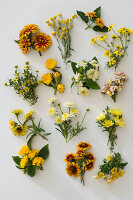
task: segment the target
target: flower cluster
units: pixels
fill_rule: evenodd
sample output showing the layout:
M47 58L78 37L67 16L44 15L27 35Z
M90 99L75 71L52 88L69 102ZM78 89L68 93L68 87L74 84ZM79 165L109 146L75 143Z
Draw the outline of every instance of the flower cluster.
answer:
M101 6L97 8L92 12L87 12L85 15L85 13L81 11L77 11L77 15L85 22L87 26L86 29L91 28L95 31L100 32L107 32L108 30L108 29L104 24L104 23L100 17L101 17Z
M102 112L104 113L100 113L96 118L96 121L99 125L99 127L102 127L104 132L105 131L108 132L108 143L107 143L110 147L111 152L113 151L115 143L116 143L115 141L117 138L117 136L115 132L116 132L116 129L118 126L125 127L125 124L123 120L123 114L121 110L117 108L112 109L108 107Z
M67 108L67 111L63 111L60 102L54 97L47 102L52 105L51 106L48 112L50 113L48 114L54 117L55 117L56 122L55 124L57 128L55 129L61 132L61 133L66 140L66 142L69 142L73 137L77 135L86 128L82 127L84 120L86 115L90 108L86 109L86 111L81 123L79 121L74 125L76 126L72 125L72 120L78 115L79 111L75 104L72 102L64 102L63 106Z
M15 66L15 77L13 79L9 79L9 83L7 83L6 81L5 86L8 86L13 87L17 94L20 94L18 95L23 96L24 100L28 101L31 105L34 105L37 101L38 98L36 94L35 95L35 90L38 85L42 84L42 81L38 80L38 71L36 71L36 75L33 75L30 68L29 63L30 62L26 62L25 65L24 70L23 68L23 73L20 73L18 69L18 66Z
M99 166L99 172L97 174L96 178L98 179L102 179L106 180L106 182L107 184L123 176L125 172L124 170L123 170L126 165L128 164L127 162L123 162L123 158L122 160L120 153L114 153L114 155L109 154L108 158L103 160L103 164Z
M101 89L101 94L105 95L106 94L110 96L111 96L111 97L115 103L116 101L116 97L119 91L121 91L124 86L124 83L127 82L128 78L126 74L124 72L120 72L118 73L114 73L115 76L114 79L109 80L109 82L104 84L104 86L102 90Z
M38 150L31 150L28 146L24 146L20 149L18 153L21 156L12 156L13 159L15 163L17 168L23 170L24 175L26 172L29 176L33 177L35 174L37 169L43 170L43 167L42 166L47 158L48 158L49 154L49 152L48 145L45 145L40 151Z
M62 16L62 14L58 14L58 16L54 16L53 18L50 18L50 20L46 21L47 24L53 28L54 32L51 34L54 35L58 43L58 47L61 53L62 58L65 63L67 62L67 60L71 55L71 49L72 51L71 44L71 30L73 26L73 19L77 17L77 15L73 15L72 18L68 19L64 19Z
M99 65L98 61L96 57L94 57L91 61L87 62L84 60L79 63L71 62L72 69L75 75L72 79L71 89L75 84L77 86L77 90L78 94L79 94L83 96L88 96L90 93L90 89L92 89L96 90L100 89L100 88L96 81L98 80L99 76Z
M9 121L9 129L11 129L13 134L16 136L22 136L27 135L26 139L27 138L29 137L28 142L27 140L27 145L28 145L30 149L31 147L31 143L33 138L38 135L42 137L43 139L47 140L46 136L50 135L50 133L45 133L45 130L40 127L41 119L38 124L38 125L35 124L33 115L34 113L35 112L31 110L27 113L26 114L23 118L24 119L22 123L22 120L20 120L20 114L24 112L20 109L16 109L11 112L16 116L17 120L17 122L11 119ZM40 133L43 132L43 134Z
M19 47L21 50L23 54L27 54L30 50L31 48L35 50L37 50L41 57L42 54L40 53L45 51L51 46L52 42L51 37L45 33L39 32L39 27L35 24L31 24L29 25L25 25L23 29L19 32L19 40L14 40L19 46Z
M57 68L60 68L58 67L57 66L57 61L52 59L48 59L45 63L47 69L52 70L53 73L47 73L43 74L42 78L42 82L46 85L52 87L53 87L54 91L54 95L56 95L57 90L58 90L60 94L64 92L65 88L65 87L61 82L62 78L62 74L58 71L57 72Z
M86 171L91 171L93 169L94 165L95 158L91 152L89 152L85 151L91 148L91 145L85 142L80 142L77 146L77 150L76 154L71 153L66 155L64 160L66 163L66 171L68 175L74 177L74 178L80 176L80 180L83 185L84 185L84 175Z
M100 36L97 40L97 37L93 37L91 41L91 45L92 44L96 43L95 44L105 49L105 51L104 55L108 57L109 59L110 60L106 63L106 67L109 68L114 66L115 68L116 69L119 63L125 55L126 53L127 55L127 50L130 40L130 34L133 33L133 31L128 28L122 27L124 28L121 28L116 31L113 28L114 24L112 24L108 26L108 31L113 31L114 35L111 35L111 42L109 42L106 40L107 36L106 35ZM101 42L105 45L102 45L98 42Z

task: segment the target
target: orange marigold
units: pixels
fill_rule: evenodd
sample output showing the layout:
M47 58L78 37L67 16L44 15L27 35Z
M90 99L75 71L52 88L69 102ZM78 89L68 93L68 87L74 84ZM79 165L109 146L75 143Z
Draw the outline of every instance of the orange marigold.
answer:
M19 32L19 37L23 37L28 35L32 33L35 33L39 31L39 27L35 24L31 24L29 25L25 25L23 29Z
M30 50L31 42L30 44L30 39L27 37L21 37L19 41L19 49L21 49L22 53L25 54L29 52Z
M49 48L51 46L52 42L51 38L48 34L47 36L46 33L41 33L41 32L37 34L33 37L33 42L36 50L39 52L43 52Z
M101 28L105 27L104 26L104 22L99 18L96 19L96 24Z

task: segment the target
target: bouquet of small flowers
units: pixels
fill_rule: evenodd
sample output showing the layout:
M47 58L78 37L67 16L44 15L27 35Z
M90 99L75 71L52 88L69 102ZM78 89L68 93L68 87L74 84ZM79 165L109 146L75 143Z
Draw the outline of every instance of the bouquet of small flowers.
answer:
M36 170L39 169L39 170L43 170L43 168L42 166L47 158L49 157L49 153L48 144L44 146L40 151L38 150L31 150L28 146L24 146L20 149L18 153L21 156L12 156L13 160L15 163L17 168L24 171L23 172L25 175L26 173L31 177L32 177L36 174Z
M27 101L32 105L34 105L37 101L38 98L36 94L35 93L36 87L41 84L42 84L42 81L38 80L38 71L36 71L36 75L33 75L31 71L30 70L29 62L26 62L25 65L26 65L23 70L23 73L20 73L18 70L18 66L15 66L15 77L13 79L9 79L9 83L7 83L6 81L5 86L8 86L13 87L17 94L20 94L18 95L23 96L23 99Z
M64 160L66 163L66 171L68 175L73 177L75 178L79 176L80 176L80 180L83 185L84 185L84 176L86 171L91 171L93 169L94 165L95 158L91 152L87 152L87 150L91 148L91 145L85 142L80 142L77 146L77 150L76 154L71 153L66 155Z
M54 16L53 18L50 18L50 20L46 21L47 24L53 28L54 32L51 34L56 38L58 45L58 47L60 51L63 61L66 63L68 58L70 58L71 54L71 50L74 50L71 47L71 30L73 26L73 19L77 17L77 15L73 15L72 18L68 19L64 19L62 16L62 14L58 14L58 16Z
M115 68L116 69L119 63L126 54L127 56L127 51L130 40L130 36L133 31L128 28L122 27L124 28L119 28L116 32L113 28L114 24L112 24L108 26L108 31L113 31L113 33L115 34L111 35L111 42L109 42L106 40L107 36L105 35L100 36L97 41L97 37L93 37L90 43L93 44L95 44L103 48L105 51L104 55L108 57L109 59L110 60L106 63L106 67L107 69L114 66ZM98 42L102 42L104 44L102 44Z
M49 112L50 115L56 118L56 122L55 124L57 128L55 129L60 132L66 140L67 143L75 136L79 134L79 133L85 129L83 126L82 127L86 115L89 110L89 108L87 108L84 116L81 123L79 121L74 125L76 126L72 125L72 120L77 116L79 112L77 107L76 106L73 102L64 102L63 106L67 108L67 111L63 111L60 102L54 97L47 102L52 105L51 106L48 112Z
M81 11L77 11L77 15L85 22L87 26L85 30L89 28L92 28L94 31L99 32L107 32L108 30L108 29L104 24L104 23L101 18L101 6L97 8L92 12L87 12L85 15L85 13Z
M27 135L26 138L29 138L27 142L28 147L31 149L31 143L34 137L38 135L42 137L43 139L48 140L46 137L47 136L51 134L52 133L46 133L44 129L40 127L41 119L38 124L38 125L35 124L33 115L34 113L35 112L31 110L27 113L26 114L23 118L24 118L23 123L21 119L20 120L20 115L23 111L20 109L16 109L11 112L16 116L17 120L17 122L11 119L9 121L9 129L11 129L13 134L16 136L22 136ZM40 133L43 132L43 134Z
M116 128L120 126L123 127L125 127L125 124L123 120L123 114L121 110L117 108L112 109L107 106L107 108L102 112L104 113L100 113L96 118L96 123L98 123L99 127L102 127L104 132L105 131L108 132L108 143L107 143L110 147L111 152L113 151L116 139L117 139L117 136L115 132L116 132Z
M23 54L27 54L31 49L31 48L37 51L38 51L38 52L41 57L42 54L40 53L45 51L51 46L52 42L51 37L45 33L43 33L39 31L39 27L35 24L31 24L29 25L25 25L23 29L19 32L19 40L13 40L17 43Z
M52 59L48 59L45 63L47 69L51 70L54 73L47 73L43 74L42 78L42 82L46 85L52 87L53 87L54 91L54 94L55 96L58 90L60 94L63 93L64 93L65 87L61 82L62 80L62 75L58 70L57 72L57 68L61 68L59 67L57 67L57 61Z
M99 166L99 172L97 174L96 178L98 179L102 179L106 180L106 182L107 184L123 176L125 172L124 170L123 170L128 163L127 162L123 162L123 160L120 153L114 153L114 155L109 154L109 155L106 160L105 158L103 161L103 164Z
M98 61L96 57L94 57L91 61L87 62L84 60L78 63L73 62L69 61L70 62L71 62L72 69L75 75L72 79L71 89L75 84L77 87L77 93L83 96L88 96L90 93L90 89L92 89L96 90L100 89L100 88L96 81L99 79L99 65Z
M127 82L128 78L126 74L124 72L120 72L118 73L114 73L115 76L114 79L109 80L109 82L104 84L104 86L102 90L101 89L101 94L105 95L106 94L110 96L111 96L111 97L115 103L116 101L116 97L119 91L121 91L124 86L124 83Z

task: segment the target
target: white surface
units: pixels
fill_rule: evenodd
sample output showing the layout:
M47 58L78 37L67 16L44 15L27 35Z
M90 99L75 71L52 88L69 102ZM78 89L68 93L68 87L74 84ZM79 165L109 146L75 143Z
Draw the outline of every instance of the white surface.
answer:
M21 52L13 40L18 38L19 31L27 24L34 23L38 25L42 32L52 33L52 29L46 25L45 21L56 14L61 13L66 17L70 17L74 14L76 10L90 11L101 5L102 7L102 18L107 25L115 23L115 27L126 26L133 29L132 22L133 16L132 12L133 4L133 0L104 0L100 1L92 0L38 0L25 0L21 1L13 0L5 0L1 2L0 10L1 26L0 34L1 44L0 42L1 67L0 80L1 84L0 89L1 121L0 151L1 156L0 163L0 199L5 200L41 199L52 200L85 200L89 199L98 200L127 200L133 200L133 194L132 188L133 182L133 152L132 148L133 140L132 129L133 95L132 91L133 79L133 64L132 55L133 37L128 50L128 56L123 59L119 66L118 71L124 71L129 77L129 81L121 93L117 97L117 102L114 104L110 97L102 98L99 91L92 91L91 95L87 97L81 97L76 94L76 88L71 95L70 90L72 71L69 65L66 69L62 62L60 54L57 48L57 44L53 37L53 46L40 57L37 52L33 50L24 57ZM66 90L64 95L57 95L61 101L74 101L79 107L81 112L79 116L80 119L88 105L91 109L85 121L86 130L68 144L66 144L64 139L55 129L54 125L54 120L48 116L48 106L47 102L49 98L53 96L53 90L48 87L40 86L37 91L39 98L37 104L32 107L16 94L12 88L5 88L2 84L10 77L14 70L13 66L18 65L22 68L26 60L30 62L34 69L39 69L40 75L44 72L47 71L44 66L44 61L49 58L53 58L57 60L64 75L63 79L66 86ZM31 178L25 175L15 167L11 157L13 155L17 155L19 148L26 143L25 137L14 137L8 127L8 121L11 116L11 109L20 108L26 112L31 109L35 109L37 118L43 117L42 126L53 134L49 136L50 156L44 166L45 171L38 171L35 177ZM107 156L109 151L106 145L107 138L106 133L102 133L95 122L96 117L107 105L111 107L117 107L122 109L124 113L124 118L127 124L126 128L121 128L117 129L118 138L117 143L117 150L122 153L125 160L129 162L124 177L108 185L103 181L96 180L92 178L96 173L98 169L98 165L101 164L103 157ZM75 50L70 60L77 61L84 59L88 60L95 56L99 59L100 65L100 78L99 83L102 87L104 82L113 76L113 69L108 70L104 70L104 64L106 60L103 55L102 49L89 44L91 39L96 33L91 30L84 31L85 25L80 19L76 19L74 23L74 27L72 31L72 46ZM85 178L85 188L80 183L79 178L74 179L66 175L65 168L64 157L67 153L74 152L77 144L79 141L86 141L92 144L92 151L96 157L95 168L90 172L86 173ZM38 137L34 143L34 148L40 148L46 143Z

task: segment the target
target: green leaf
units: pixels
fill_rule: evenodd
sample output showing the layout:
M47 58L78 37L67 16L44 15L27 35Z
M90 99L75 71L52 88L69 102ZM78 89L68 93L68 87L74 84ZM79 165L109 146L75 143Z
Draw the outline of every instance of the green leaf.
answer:
M96 25L96 26L93 27L93 30L97 32L108 32L108 27L104 26L105 27L101 28L100 27Z
M38 156L43 158L45 160L49 157L49 153L48 144L46 145L39 151Z
M72 88L74 84L74 82L72 82L71 87Z
M88 15L87 17L84 12L80 11L77 11L77 15L87 24L89 21Z
M29 139L27 142L27 146L28 146L30 150L31 148L31 144L32 140L36 135L37 134L33 134Z
M18 156L12 156L14 162L18 165L20 164L21 158Z
M93 11L96 13L97 18L100 18L101 16L101 6L97 8Z
M19 40L14 40L15 43L19 44Z
M96 90L100 89L100 86L95 82L91 79L86 79L85 81L85 85L90 88Z
M35 175L36 170L36 166L32 165L31 165L27 167L27 174L32 177Z
M43 136L48 136L52 134L50 133L47 133L43 134Z
M94 56L92 60L94 60L98 62L98 59L95 57Z
M76 65L78 64L74 62L71 62L71 66L74 73L75 75L77 71Z

